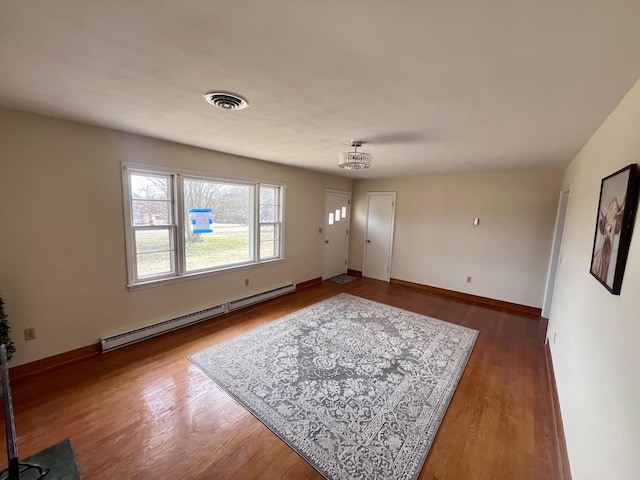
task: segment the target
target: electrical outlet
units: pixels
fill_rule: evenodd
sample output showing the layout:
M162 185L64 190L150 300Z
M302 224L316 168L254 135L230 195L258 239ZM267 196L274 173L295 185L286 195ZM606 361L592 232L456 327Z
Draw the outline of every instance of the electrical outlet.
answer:
M24 331L24 337L25 341L35 340L36 338L36 332L35 328L31 327L29 328L25 328Z
M467 283L471 283L472 279L472 278L471 276L467 276Z
M247 277L244 281L244 285L247 286L249 285L249 280Z

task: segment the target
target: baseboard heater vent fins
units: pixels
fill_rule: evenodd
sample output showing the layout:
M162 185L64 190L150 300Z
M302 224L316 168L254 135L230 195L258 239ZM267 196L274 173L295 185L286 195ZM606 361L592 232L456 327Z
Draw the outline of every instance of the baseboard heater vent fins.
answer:
M279 296L287 293L294 292L296 288L296 284L291 284L276 288L219 305L207 308L154 324L111 336L101 338L102 353L106 353L119 348L178 329L224 314L230 311L235 310Z
M107 337L101 338L102 349L102 353L106 353L113 350L174 330L226 313L226 304L211 307L147 326L139 328L123 333Z
M256 294L232 301L228 303L228 310L231 311L250 305L257 303L282 295L295 291L296 285L293 284L280 287Z

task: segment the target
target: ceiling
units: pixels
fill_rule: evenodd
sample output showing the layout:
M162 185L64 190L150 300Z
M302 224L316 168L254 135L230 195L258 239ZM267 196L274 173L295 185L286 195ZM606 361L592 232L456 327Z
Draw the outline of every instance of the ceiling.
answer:
M0 105L155 137L205 148L332 173L364 178L422 174L443 174L565 167L640 76L640 2L636 0L458 0L352 0L232 0L228 1L122 0L4 0L0 6ZM374 167L367 171L347 172L337 168L339 152L349 150L350 139L364 141L361 150L373 154ZM204 102L202 93L215 88L245 95L251 106L243 111L221 111Z

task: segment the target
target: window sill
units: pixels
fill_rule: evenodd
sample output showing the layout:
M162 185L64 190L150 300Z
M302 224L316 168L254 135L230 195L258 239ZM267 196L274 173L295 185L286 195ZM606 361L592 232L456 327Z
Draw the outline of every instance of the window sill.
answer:
M172 277L126 285L129 291L133 291L156 287L186 281L194 280L206 277L219 275L271 265L284 262L285 257L241 266L236 266L209 271L186 274L182 276Z

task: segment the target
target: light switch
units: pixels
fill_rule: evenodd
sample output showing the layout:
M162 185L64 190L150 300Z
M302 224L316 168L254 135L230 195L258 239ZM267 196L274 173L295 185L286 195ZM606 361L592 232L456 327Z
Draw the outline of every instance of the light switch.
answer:
M474 218L473 223L474 226L478 226L479 224L479 218Z

